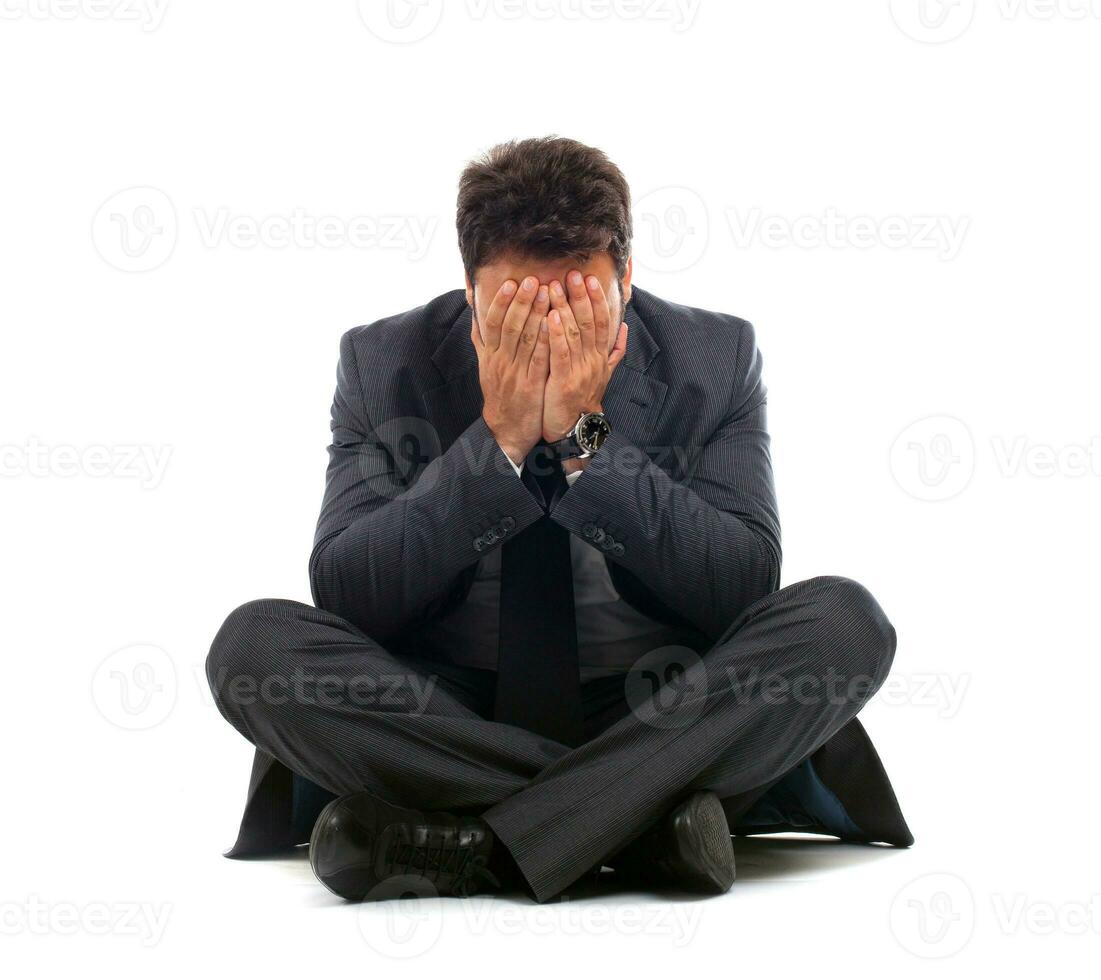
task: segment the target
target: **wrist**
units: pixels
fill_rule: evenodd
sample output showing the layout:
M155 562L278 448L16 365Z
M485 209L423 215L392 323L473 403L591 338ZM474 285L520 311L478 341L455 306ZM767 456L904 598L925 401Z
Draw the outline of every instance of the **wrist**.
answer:
M601 402L597 402L590 407L585 407L577 410L568 420L563 428L555 428L544 432L543 437L546 442L552 443L560 441L568 437L572 433L581 417L586 414L603 413Z
M482 416L486 425L501 451L517 466L521 466L534 444L527 445L507 432L489 416L484 411Z

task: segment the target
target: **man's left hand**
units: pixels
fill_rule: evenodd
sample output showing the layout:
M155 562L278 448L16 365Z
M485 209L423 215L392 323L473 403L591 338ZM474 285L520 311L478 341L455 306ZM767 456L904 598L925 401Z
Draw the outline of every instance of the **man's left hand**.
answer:
M564 285L556 280L550 283L550 310L547 317L550 346L550 373L545 392L543 416L543 440L553 443L566 437L583 413L601 411L604 393L614 370L626 353L628 324L621 323L615 335L615 344L608 350L611 337L610 307L599 281L593 276L583 277L577 269L568 274Z

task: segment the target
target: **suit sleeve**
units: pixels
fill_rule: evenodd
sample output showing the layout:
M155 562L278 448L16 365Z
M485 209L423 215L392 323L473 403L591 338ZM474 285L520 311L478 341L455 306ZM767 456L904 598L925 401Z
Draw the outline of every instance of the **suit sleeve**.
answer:
M746 323L733 372L732 389L723 419L702 447L667 447L687 452L691 458L684 480L676 480L621 434L613 432L581 476L556 505L551 518L604 550L610 560L635 578L665 606L710 637L720 636L745 607L778 588L781 562L780 535L766 421L766 391L761 378L761 358Z
M544 515L544 510L516 474L480 415L442 454L434 430L422 419L371 420L367 416L352 334L343 337L331 422L332 435L324 498L310 561L311 585L315 604L348 620L376 638L386 638L429 616L456 585L463 572L491 550Z

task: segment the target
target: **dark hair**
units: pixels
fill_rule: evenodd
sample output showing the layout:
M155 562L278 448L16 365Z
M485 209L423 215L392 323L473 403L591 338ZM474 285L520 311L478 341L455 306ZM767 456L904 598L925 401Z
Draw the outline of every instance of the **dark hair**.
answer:
M457 226L460 251L467 275L473 282L475 269L505 254L513 253L537 259L572 258L582 261L603 250L609 253L621 278L630 256L632 225L629 188L621 171L602 151L564 137L550 136L501 143L467 166L460 177L457 207Z

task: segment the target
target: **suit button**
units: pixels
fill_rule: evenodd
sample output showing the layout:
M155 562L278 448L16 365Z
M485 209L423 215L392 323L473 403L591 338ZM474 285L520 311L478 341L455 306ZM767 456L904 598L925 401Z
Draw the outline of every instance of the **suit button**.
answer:
M625 548L623 544L619 542L616 542L612 549L612 554L616 556L621 556L625 553Z
M483 537L486 543L489 544L495 543L498 539L500 535L495 527L491 527L484 533Z
M592 539L597 528L591 523L586 523L582 529L582 533L585 538Z
M617 543L613 537L607 534L600 543L600 546L603 550L611 552Z
M473 546L476 551L481 552L485 548L486 544L485 540L482 537L478 537L473 540Z
M515 528L516 522L511 516L507 516L502 519L501 524L502 529L507 533L508 532Z
M612 540L603 529L598 527L593 529L593 533L591 536L593 541L598 544L602 544L606 540Z

